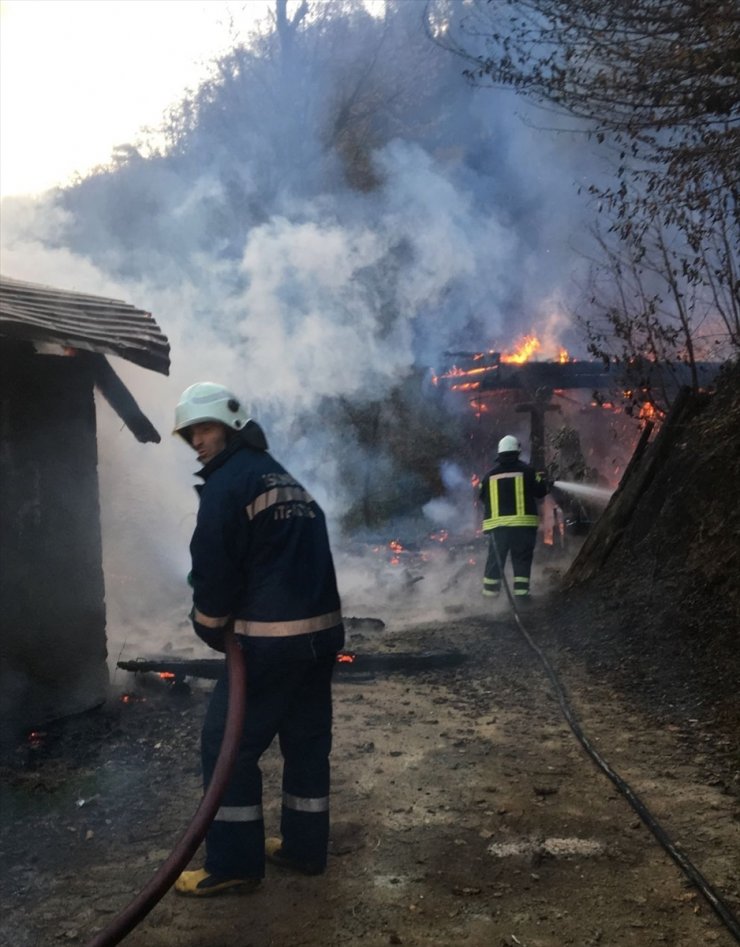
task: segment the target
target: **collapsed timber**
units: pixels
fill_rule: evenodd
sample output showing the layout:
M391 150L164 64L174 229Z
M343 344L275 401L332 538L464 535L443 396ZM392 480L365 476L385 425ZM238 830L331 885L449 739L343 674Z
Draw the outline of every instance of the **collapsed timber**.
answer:
M340 676L360 674L365 675L381 672L413 673L422 671L457 667L467 660L467 656L459 651L414 652L397 652L361 654L342 650L337 657L336 675ZM155 674L175 685L184 683L186 678L217 679L224 673L225 663L222 658L186 659L163 657L120 661L116 664L119 669L137 674Z

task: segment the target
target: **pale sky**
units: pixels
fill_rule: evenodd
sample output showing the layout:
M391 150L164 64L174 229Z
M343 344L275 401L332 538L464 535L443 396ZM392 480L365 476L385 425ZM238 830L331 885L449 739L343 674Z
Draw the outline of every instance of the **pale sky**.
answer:
M234 31L243 38L253 22L265 15L269 0L6 0L0 4L0 196L35 193L66 182L77 172L85 172L97 164L107 162L114 146L135 140L143 126L156 126L168 106L177 102L186 88L195 86L207 74L209 60L233 44Z

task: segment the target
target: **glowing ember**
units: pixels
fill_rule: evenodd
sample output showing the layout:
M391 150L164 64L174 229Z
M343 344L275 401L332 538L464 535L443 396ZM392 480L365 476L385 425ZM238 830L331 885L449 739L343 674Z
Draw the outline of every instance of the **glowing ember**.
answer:
M343 652L339 652L337 655L337 663L352 663L356 660L356 655L351 653Z
M159 672L158 676L164 680L175 680L176 676L174 672L162 671L164 672Z
M429 539L442 543L447 542L449 535L448 530L444 529L440 529L439 531L434 532L429 535Z
M480 386L480 382L476 381L474 382L467 382L459 384L455 384L451 386L451 390L456 391L466 391L477 390Z
M478 367L467 370L454 368L450 373L452 375L461 374L467 377L471 376L484 374L496 366L484 366L482 367Z
M35 749L42 746L46 736L46 733L41 731L31 731L28 736L28 743L30 747Z
M483 364L469 368L465 368L455 365L440 375L433 378L434 384L438 383L439 378L472 378L472 381L465 383L456 383L451 385L451 390L474 390L480 386L481 377L489 373L498 371L500 360L499 352L491 351L472 354L474 355L465 356L475 362L485 360Z
M646 402L641 405L639 416L640 420L652 420L658 417L658 412L653 404Z
M145 702L146 698L137 696L130 694L123 694L120 698L120 702L127 705L132 704L138 702Z
M393 555L390 561L391 566L400 564L400 554L405 553L406 551L402 544L396 540L392 540L387 544Z

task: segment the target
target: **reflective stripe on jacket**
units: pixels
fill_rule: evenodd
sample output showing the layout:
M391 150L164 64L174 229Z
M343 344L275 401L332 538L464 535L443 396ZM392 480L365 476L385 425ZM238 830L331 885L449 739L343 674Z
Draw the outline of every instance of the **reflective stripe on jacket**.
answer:
M221 628L234 619L237 634L252 636L283 637L319 632L341 624L340 603L324 514L314 499L266 450L254 448L242 438L235 437L222 453L209 462L199 473L205 482L200 489L200 504L195 531L191 541L193 600L196 621L209 628Z
M547 494L547 482L544 474L535 472L530 466L518 460L506 462L499 462L486 476L481 483L480 497L484 505L483 531L489 531L498 527L510 526L521 527L537 527L539 520L537 501Z

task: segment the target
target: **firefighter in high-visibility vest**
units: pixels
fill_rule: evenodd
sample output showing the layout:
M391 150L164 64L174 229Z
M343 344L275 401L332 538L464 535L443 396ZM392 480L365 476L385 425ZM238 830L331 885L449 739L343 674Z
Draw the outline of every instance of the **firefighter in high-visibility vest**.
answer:
M539 472L519 459L521 448L518 438L507 434L498 443L497 462L480 483L480 498L484 507L483 529L487 536L489 545L483 584L483 595L494 597L500 595L502 572L510 553L513 572L513 594L521 601L529 597L531 569L539 522L538 501L545 497L548 491L548 481L545 472Z

